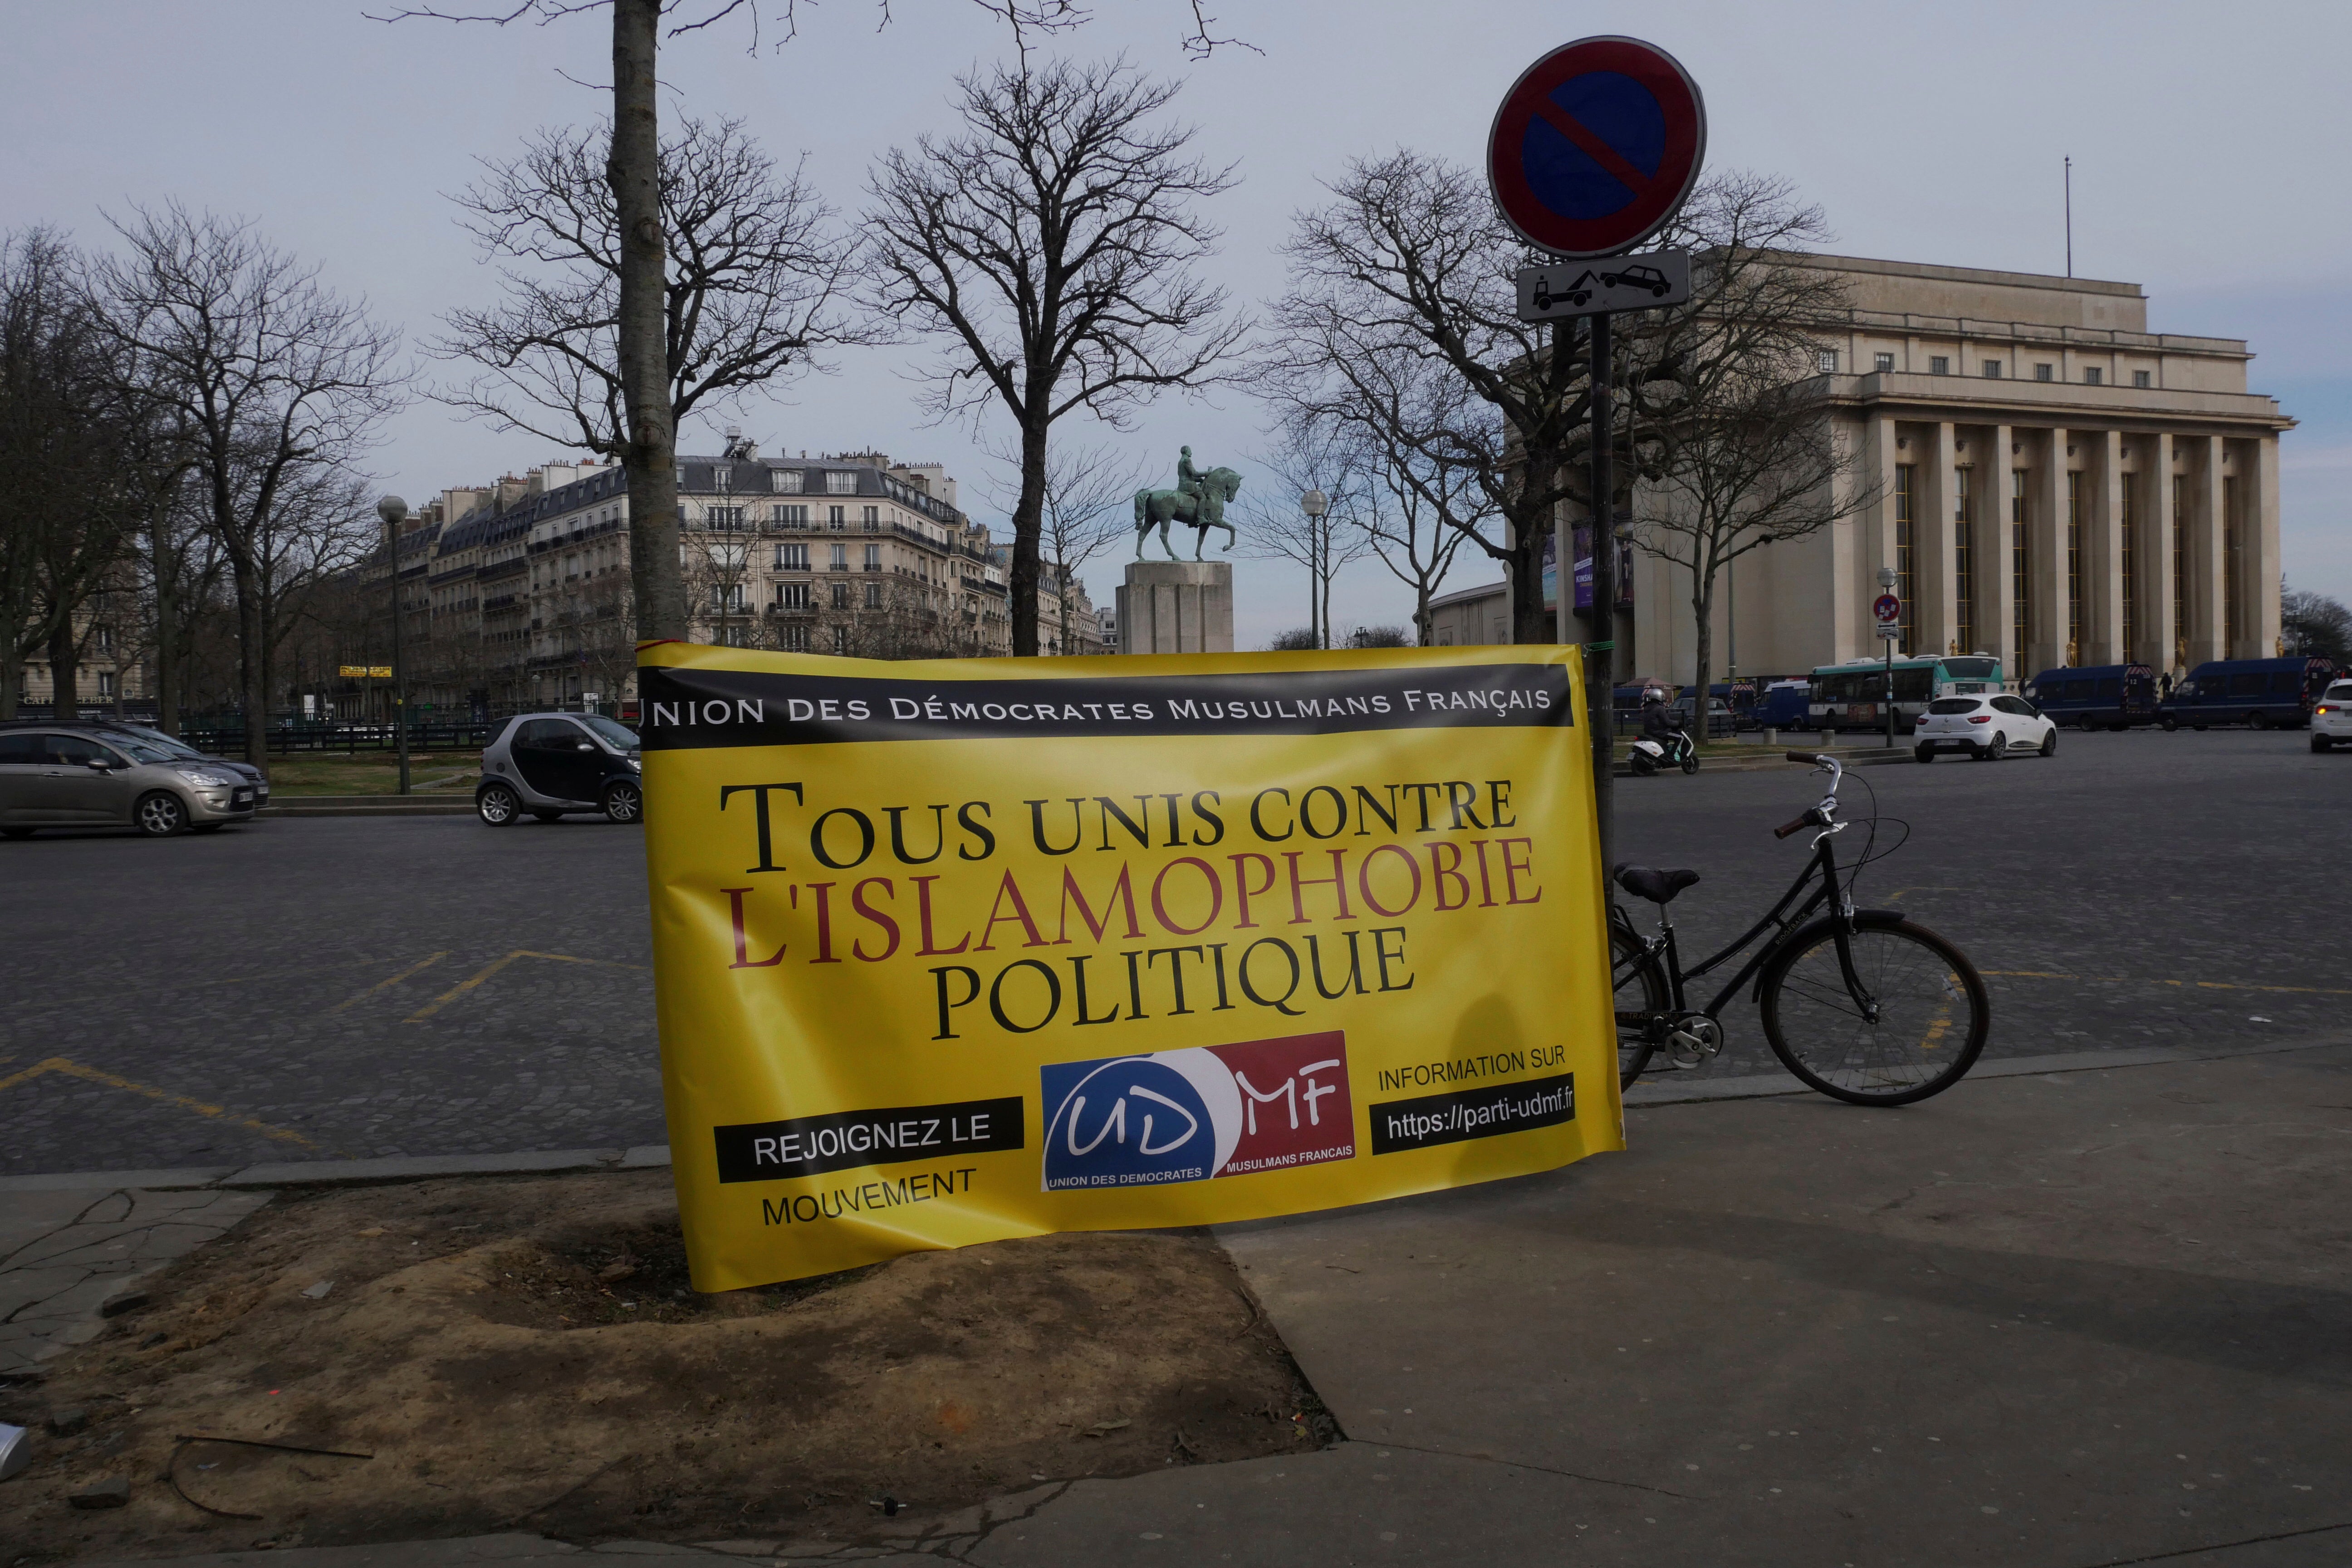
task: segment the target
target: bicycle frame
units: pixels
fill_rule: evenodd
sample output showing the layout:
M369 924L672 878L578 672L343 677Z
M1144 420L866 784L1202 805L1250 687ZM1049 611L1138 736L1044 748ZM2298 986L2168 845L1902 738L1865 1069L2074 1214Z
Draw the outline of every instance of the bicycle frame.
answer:
M1814 837L1811 858L1774 906L1741 936L1687 972L1682 968L1675 929L1666 907L1660 906L1661 934L1654 939L1632 932L1653 956L1663 955L1671 997L1670 1019L1691 1016L1685 985L1718 968L1770 930L1774 932L1699 1013L1717 1021L1726 1005L1767 965L1789 936L1818 909L1833 900L1837 916L1836 942L1843 979L1866 1017L1875 1021L1878 1005L1853 967L1850 944L1855 911L1849 897L1838 882L1837 865L1830 841L1845 825L1839 823L1824 826ZM1619 1023L1653 1021L1656 1015L1620 1013ZM1612 901L1612 910L1633 931L1631 916Z

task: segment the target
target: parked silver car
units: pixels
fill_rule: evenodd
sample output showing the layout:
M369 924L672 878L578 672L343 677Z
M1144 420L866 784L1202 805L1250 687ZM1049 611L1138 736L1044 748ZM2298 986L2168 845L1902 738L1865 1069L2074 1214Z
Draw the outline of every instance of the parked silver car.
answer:
M0 836L23 839L39 827L129 826L158 837L187 831L208 832L254 817L257 791L252 784L220 763L187 758L168 748L118 731L58 725L0 733Z

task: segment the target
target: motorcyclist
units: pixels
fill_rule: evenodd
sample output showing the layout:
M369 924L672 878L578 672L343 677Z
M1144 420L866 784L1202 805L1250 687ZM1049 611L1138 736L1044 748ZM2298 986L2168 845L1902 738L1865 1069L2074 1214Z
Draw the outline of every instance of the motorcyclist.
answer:
M1643 738L1665 747L1680 732L1666 704L1664 692L1653 687L1644 692L1642 724Z

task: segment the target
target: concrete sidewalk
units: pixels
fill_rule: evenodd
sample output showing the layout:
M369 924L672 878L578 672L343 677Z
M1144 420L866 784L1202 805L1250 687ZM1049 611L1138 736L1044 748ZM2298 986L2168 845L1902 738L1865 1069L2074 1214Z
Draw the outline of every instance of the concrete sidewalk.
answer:
M1679 1103L1634 1112L1631 1150L1549 1175L1219 1233L1349 1440L1316 1455L1049 1488L948 1521L898 1521L894 1543L863 1552L827 1543L730 1542L710 1553L783 1562L960 1560L982 1564L1267 1563L1990 1564L2067 1568L2156 1562L2201 1568L2293 1568L2352 1560L2352 1045L2273 1054L1972 1079L1925 1107L1885 1113L1803 1096ZM515 1537L271 1553L315 1568L433 1568L576 1550Z

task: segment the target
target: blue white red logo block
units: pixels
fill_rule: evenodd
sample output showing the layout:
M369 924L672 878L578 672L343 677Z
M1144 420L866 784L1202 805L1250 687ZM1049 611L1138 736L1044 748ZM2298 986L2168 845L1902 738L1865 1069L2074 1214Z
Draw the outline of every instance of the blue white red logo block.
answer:
M1354 1121L1343 1032L1333 1032L1044 1066L1040 1072L1046 1122L1042 1185L1047 1191L1191 1182L1350 1158L1355 1154Z

